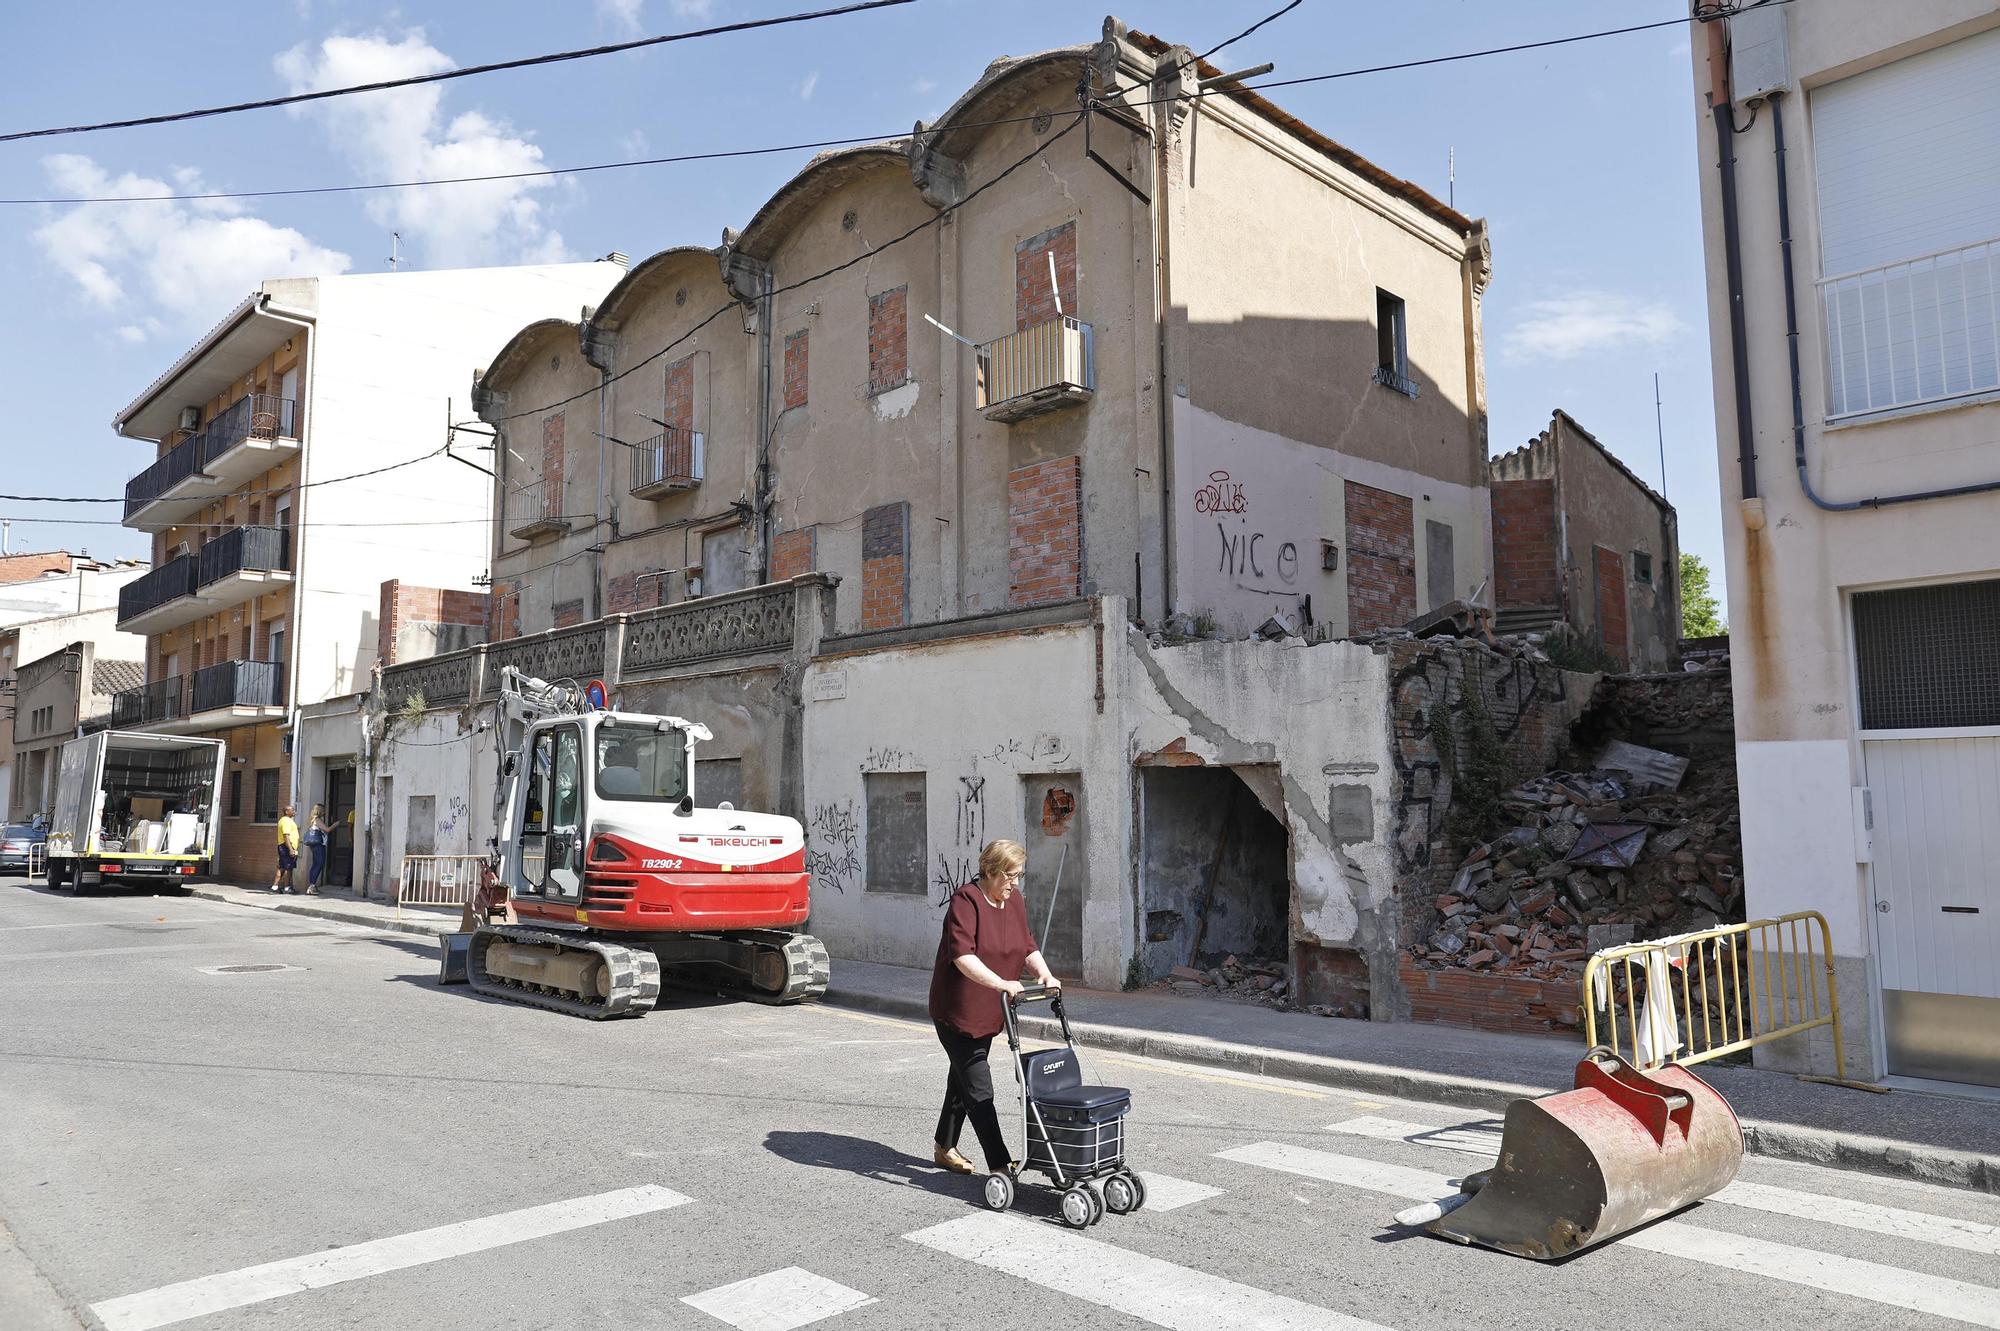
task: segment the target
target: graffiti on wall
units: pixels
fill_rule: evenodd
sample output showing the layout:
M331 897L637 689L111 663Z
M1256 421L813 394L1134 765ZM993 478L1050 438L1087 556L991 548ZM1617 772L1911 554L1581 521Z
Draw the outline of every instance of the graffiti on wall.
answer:
M1251 511L1250 495L1244 484L1225 470L1210 471L1207 483L1195 489L1192 503L1194 514L1216 519L1216 572L1237 588L1275 595L1296 594L1299 588L1300 550L1298 542L1267 530L1268 521L1254 522L1247 516Z
M446 811L438 820L436 840L434 844L442 846L450 843L455 833L462 824L469 824L470 805L463 797L453 795L449 800Z
M1215 470L1210 473L1206 484L1197 488L1194 494L1194 509L1197 514L1242 514L1248 511L1248 497L1241 483L1232 479L1227 470Z
M946 905L958 888L972 881L977 874L977 857L960 854L951 857L941 853L937 857L937 866L931 880L931 900L933 905L941 908Z
M1419 873L1431 867L1434 849L1442 843L1451 797L1450 780L1433 736L1437 709L1444 708L1454 725L1462 705L1452 697L1452 666L1443 649L1431 648L1417 654L1391 677L1390 715L1393 731L1394 798L1397 810L1392 844L1398 876ZM1566 701L1566 680L1562 671L1516 657L1497 667L1468 655L1463 659L1461 686L1480 688L1487 713L1503 746L1511 744L1536 708Z
M858 854L858 826L852 799L846 801L823 803L815 807L809 824L807 836L806 866L815 889L829 888L844 895L849 884L859 877L861 870Z

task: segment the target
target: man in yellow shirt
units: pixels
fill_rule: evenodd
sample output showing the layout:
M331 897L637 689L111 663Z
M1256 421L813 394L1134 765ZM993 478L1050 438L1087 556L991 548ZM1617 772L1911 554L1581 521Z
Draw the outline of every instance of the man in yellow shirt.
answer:
M283 894L295 893L293 882L300 843L300 834L293 805L285 805L278 823L277 867L271 887L272 892Z

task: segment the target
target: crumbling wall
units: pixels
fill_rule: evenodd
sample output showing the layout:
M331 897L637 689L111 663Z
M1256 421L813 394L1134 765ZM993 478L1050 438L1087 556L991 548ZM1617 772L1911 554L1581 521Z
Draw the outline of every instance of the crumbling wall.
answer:
M1143 769L1141 872L1146 907L1141 957L1148 976L1166 975L1175 965L1212 966L1228 955L1284 961L1288 947L1289 861L1286 833L1233 771L1209 767L1157 767Z
M1390 658L1389 722L1394 773L1393 809L1386 836L1394 865L1399 913L1399 939L1407 944L1423 937L1435 917L1434 897L1449 884L1458 862L1450 833L1455 771L1463 771L1462 754L1440 751L1441 736L1460 746L1469 690L1473 690L1501 751L1500 789L1547 769L1569 749L1571 728L1591 701L1597 677L1566 671L1506 644L1496 649L1474 640L1432 640L1392 642L1384 648Z

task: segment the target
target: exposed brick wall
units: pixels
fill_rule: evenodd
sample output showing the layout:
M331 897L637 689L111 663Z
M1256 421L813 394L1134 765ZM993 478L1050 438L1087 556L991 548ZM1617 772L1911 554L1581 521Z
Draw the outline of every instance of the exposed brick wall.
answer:
M660 570L637 570L630 573L611 578L607 583L606 614L630 613L663 605L667 579Z
M1446 830L1453 792L1450 770L1438 748L1435 720L1438 708L1445 709L1454 746L1459 742L1466 689L1475 686L1500 742L1509 786L1547 769L1568 748L1571 724L1589 705L1587 677L1572 677L1549 663L1499 657L1482 650L1431 640L1391 642L1389 716L1393 811L1387 837L1398 905L1399 942L1411 944L1435 927L1435 897L1447 888L1458 862Z
M488 639L494 643L521 636L520 587L519 582L495 583L489 602Z
M381 584L378 620L378 656L383 666L397 664L397 636L405 628L420 624L485 627L490 617L489 598L485 593L414 586L392 578Z
M1057 317L1056 289L1051 287L1049 255L1054 254L1057 285L1060 290L1062 311L1074 316L1079 312L1077 286L1076 223L1070 221L1022 241L1016 248L1016 302L1017 332Z
M862 602L862 629L898 628L906 622L908 598L908 503L899 502L868 509L863 519Z
M806 406L808 399L809 331L802 329L785 336L784 343L783 379L783 410Z
M1416 615L1416 580L1412 499L1349 480L1345 482L1346 534L1348 549L1348 631L1354 633L1401 626Z
M660 418L672 429L690 431L694 428L695 389L694 354L667 364L664 373L664 389L663 408Z
M1551 478L1495 481L1490 486L1493 526L1495 608L1500 609L1559 606L1560 600L1560 554L1556 518L1555 483Z
M566 412L558 411L543 419L543 468L542 472L545 513L553 515L563 512L563 478L566 420Z
M869 296L868 348L869 354L869 392L874 395L900 386L908 381L907 332L907 285Z
M1619 551L1596 545L1593 550L1596 622L1597 634L1622 668L1629 665L1629 639L1625 556Z
M772 581L784 581L816 569L816 525L778 533L773 539L770 577Z
M1460 969L1427 971L1405 958L1399 974L1409 998L1412 1020L1484 1030L1531 1034L1570 1034L1581 1024L1580 985L1574 980L1543 980Z
M0 584L5 584L33 580L50 573L62 575L68 574L73 570L74 557L66 552L29 553L0 556Z
M576 626L584 622L585 614L584 602L581 598L557 603L552 606L553 627L559 629Z
M1072 455L1036 463L1010 471L1008 479L1010 606L1027 606L1072 598L1081 594L1083 571L1081 536L1082 518L1080 456Z

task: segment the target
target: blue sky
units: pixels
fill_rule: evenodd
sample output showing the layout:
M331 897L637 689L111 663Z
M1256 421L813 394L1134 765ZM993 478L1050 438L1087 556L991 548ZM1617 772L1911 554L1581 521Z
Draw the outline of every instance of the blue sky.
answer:
M1682 542L1720 574L1720 539L1697 188L1698 154L1685 29L1670 28L1538 51L1277 90L1268 96L1333 138L1444 197L1448 154L1456 152L1456 206L1491 220L1496 270L1485 312L1492 449L1501 452L1531 438L1561 405L1657 487L1652 374L1661 374L1668 494L1680 511ZM0 146L0 197L165 191L163 184L252 189L521 169L895 132L939 113L994 58L1094 39L1105 10L1064 0L921 0L900 9L440 84L426 92ZM399 229L406 263L428 266L649 252L673 243L716 243L724 225L740 226L809 153L640 169L538 183L255 201L233 209L173 204L0 207L0 354L12 422L2 464L6 493L116 495L149 458L143 444L115 437L109 418L262 277L316 269L381 270ZM807 7L782 0L575 0L562 6L434 0L285 0L159 5L128 0L95 10L10 4L0 16L0 45L11 57L0 97L0 130L126 117L501 59ZM1274 60L1281 79L1578 33L1685 14L1671 0L1404 0L1392 6L1312 0L1217 58L1233 68ZM1131 25L1204 50L1277 6L1277 1L1126 0L1116 12ZM15 524L11 548L86 547L98 555L144 554L145 539L115 526ZM0 516L116 519L117 510L0 501Z

